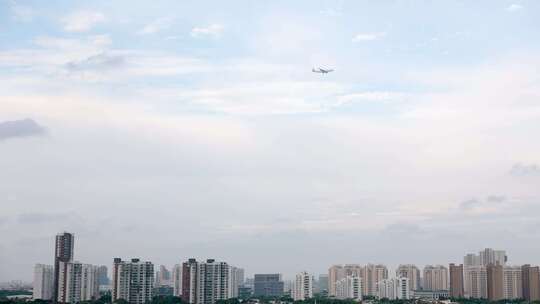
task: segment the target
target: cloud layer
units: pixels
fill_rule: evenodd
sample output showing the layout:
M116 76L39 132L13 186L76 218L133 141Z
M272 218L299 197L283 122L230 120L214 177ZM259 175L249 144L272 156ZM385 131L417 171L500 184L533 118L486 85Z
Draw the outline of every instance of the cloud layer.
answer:
M206 27L194 27L191 31L191 36L196 38L203 37L219 37L223 31L224 27L222 25L218 24L212 24Z
M105 21L105 17L103 13L95 11L78 11L70 14L63 18L62 21L64 25L64 30L70 32L85 32L90 30L96 25Z
M21 120L8 121L0 122L0 140L4 140L14 138L22 137L39 136L45 134L45 129L41 126L31 119L25 119Z

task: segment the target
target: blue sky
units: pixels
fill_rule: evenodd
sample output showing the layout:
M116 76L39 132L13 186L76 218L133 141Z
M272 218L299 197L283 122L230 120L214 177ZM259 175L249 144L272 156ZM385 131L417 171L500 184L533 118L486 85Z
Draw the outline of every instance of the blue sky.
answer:
M57 231L68 230L77 234L78 260L109 265L113 256L137 256L170 266L188 257L215 257L246 268L247 273L277 271L289 275L304 270L320 273L333 263L415 263L419 264L457 262L467 252L475 252L486 246L508 250L511 263L539 263L540 247L529 246L538 237L540 192L540 145L533 137L540 132L540 1L152 1L30 1L0 0L0 168L0 235L0 280L30 278L32 264L52 260L52 238ZM313 67L335 68L335 72L325 75L311 73ZM447 241L436 249L425 246L442 239ZM140 236L148 240L147 247L138 246ZM288 248L277 253L271 248Z

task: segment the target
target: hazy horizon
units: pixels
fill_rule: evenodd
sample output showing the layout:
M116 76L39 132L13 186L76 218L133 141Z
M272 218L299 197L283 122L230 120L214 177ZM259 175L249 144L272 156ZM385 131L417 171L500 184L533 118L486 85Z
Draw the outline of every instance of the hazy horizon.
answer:
M75 259L86 263L111 265L113 257L138 257L169 267L189 257L214 258L244 268L247 273L278 272L288 277L304 269L318 275L335 263L383 263L393 270L399 263L442 264L461 262L464 254L488 247L506 250L511 264L540 264L540 140L540 1L309 1L154 1L151 6L130 1L0 0L0 249L0 282L15 279L30 280L34 263L53 263L54 235L65 230L76 234ZM336 70L324 75L311 72L318 67Z

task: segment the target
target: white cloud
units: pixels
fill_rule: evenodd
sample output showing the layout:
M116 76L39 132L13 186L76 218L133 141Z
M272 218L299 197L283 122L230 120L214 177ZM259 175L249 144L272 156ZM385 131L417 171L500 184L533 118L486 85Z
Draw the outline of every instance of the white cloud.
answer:
M159 18L148 24L141 29L138 33L139 34L152 34L165 30L169 28L173 25L174 21L174 18L168 17L162 17L164 18Z
M407 96L407 94L397 92L377 91L372 91L368 92L365 92L348 94L340 96L335 106L339 106L348 103L359 101L391 101L404 100Z
M332 17L338 17L343 15L343 12L341 8L333 9L335 8L326 8L328 9L321 10L320 13L325 16Z
M11 8L15 19L21 21L28 22L32 21L35 16L35 12L31 7L14 4L13 4Z
M0 67L12 67L17 69L21 73L16 77L9 77L14 85L18 86L26 83L34 88L60 85L65 79L59 82L55 77L59 77L65 73L65 66L68 62L75 61L79 61L94 55L106 52L109 48L111 41L108 35L92 35L77 39L71 39L48 36L40 36L33 39L31 48L0 51Z
M34 44L40 47L48 49L74 50L87 49L91 51L102 49L109 46L112 41L108 35L93 35L85 37L84 39L73 39L61 38L49 36L44 36L36 37L33 41Z
M355 42L370 41L377 40L382 38L387 34L384 32L381 32L377 33L360 33L353 37L352 41Z
M109 35L104 34L102 35L95 35L88 37L88 41L92 44L96 46L102 46L100 47L109 46L112 42L112 41Z
M528 176L540 177L540 166L536 164L528 164L516 163L518 164L514 164L509 172L510 175L518 177L530 177Z
M512 4L506 8L508 11L512 12L517 11L523 9L523 6L519 4Z
M308 113L324 112L328 110L328 102L324 97L332 96L343 92L343 86L337 83L318 81L275 81L267 80L265 81L235 81L224 84L207 84L203 87L191 89L151 89L141 90L137 95L164 100L174 101L195 108L205 111L238 115L258 115L281 114ZM247 74L257 78L257 72L248 71Z
M207 27L194 27L191 31L191 36L194 37L219 37L223 31L224 27L222 25L218 24L212 24Z
M64 24L64 30L71 32L83 32L88 31L94 27L95 25L105 21L105 16L101 12L93 11L77 11L67 16L62 19L62 23Z
M321 30L312 26L301 20L296 19L290 16L272 16L264 18L261 22L262 26L259 35L255 36L252 42L254 48L258 54L268 55L278 57L281 61L285 58L292 58L312 59L320 55L319 51L321 43L327 43L323 39L323 34ZM276 19L281 21L276 23Z

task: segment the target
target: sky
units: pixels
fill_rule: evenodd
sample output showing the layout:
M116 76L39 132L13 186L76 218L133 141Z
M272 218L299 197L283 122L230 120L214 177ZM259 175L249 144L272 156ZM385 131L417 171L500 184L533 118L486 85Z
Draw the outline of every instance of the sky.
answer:
M113 257L137 257L170 267L189 258L214 258L246 269L246 273L279 272L288 277L305 270L318 275L336 263L386 263L391 270L401 263L442 264L461 261L464 254L488 247L507 250L510 264L540 264L540 102L540 2L531 0L437 1L388 0L378 1L165 1L62 1L0 0L0 280L31 280L34 263L53 263L55 233L66 231L76 234L75 259L85 263L111 265ZM336 69L327 75L311 73L317 67Z

